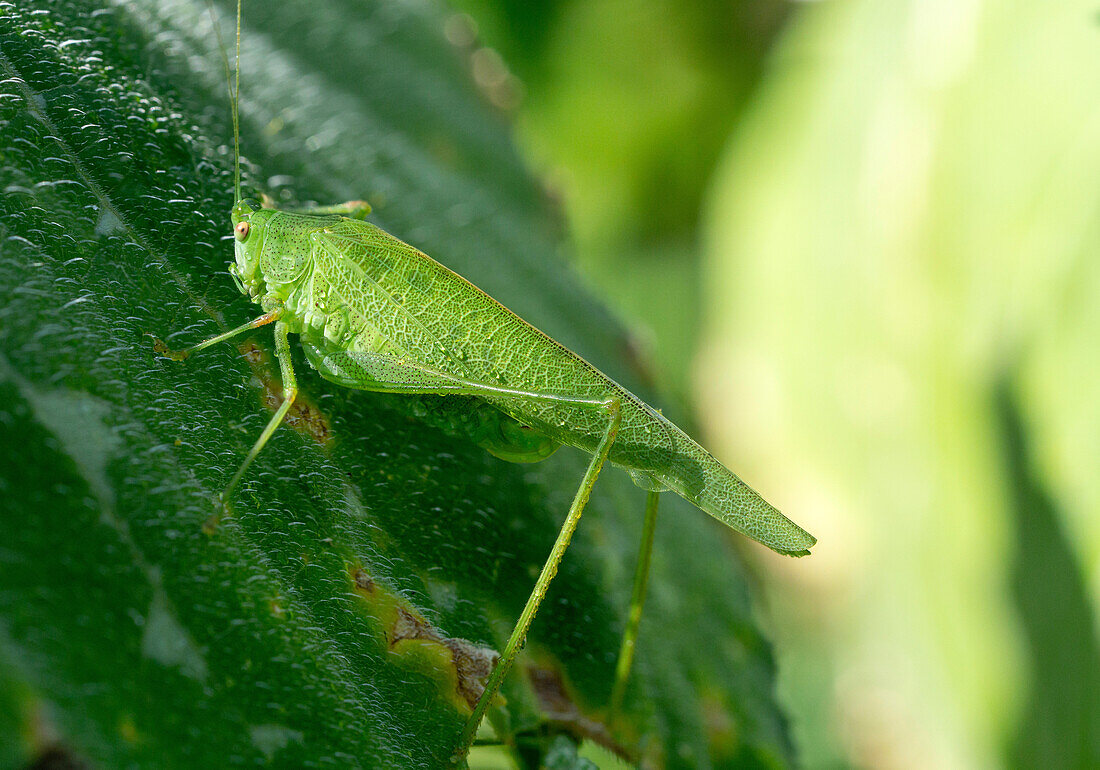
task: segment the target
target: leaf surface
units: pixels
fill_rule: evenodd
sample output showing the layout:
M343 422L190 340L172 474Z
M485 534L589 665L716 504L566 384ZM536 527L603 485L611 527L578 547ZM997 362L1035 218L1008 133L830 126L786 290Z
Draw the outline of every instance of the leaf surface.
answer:
M0 552L0 766L16 767L57 750L105 767L293 766L298 767L436 767L446 761L467 713L465 664L503 646L583 472L585 458L569 450L531 467L500 462L473 444L462 401L347 392L316 377L295 347L303 399L245 477L228 516L216 518L214 501L280 400L269 335L213 347L181 364L155 358L145 333L181 347L241 323L257 313L226 276L232 177L224 77L206 3L42 1L0 5L0 484L6 540ZM377 223L437 258L634 389L627 336L563 264L555 215L510 146L506 124L471 83L465 51L446 43L442 10L429 3L284 2L245 5L241 94L245 184L292 203L368 198ZM602 475L579 534L532 629L524 658L504 687L509 707L497 727L512 735L550 724L614 746L655 767L785 766L792 757L784 723L774 701L771 651L751 619L745 579L726 532L690 506L666 496L627 718L611 731L601 720L627 604L644 497L623 472ZM216 7L227 30L230 7Z

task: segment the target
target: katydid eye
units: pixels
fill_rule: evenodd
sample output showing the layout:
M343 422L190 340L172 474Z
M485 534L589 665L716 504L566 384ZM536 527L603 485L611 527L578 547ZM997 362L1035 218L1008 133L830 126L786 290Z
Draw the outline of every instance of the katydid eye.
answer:
M251 227L247 221L241 221L234 227L237 240L244 241L248 236Z

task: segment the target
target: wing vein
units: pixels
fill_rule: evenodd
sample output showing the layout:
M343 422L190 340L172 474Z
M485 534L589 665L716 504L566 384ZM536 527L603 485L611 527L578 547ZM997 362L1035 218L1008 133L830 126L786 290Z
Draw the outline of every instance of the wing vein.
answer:
M415 326L433 342L447 359L468 379L472 379L472 372L423 322L412 313L362 267L353 260L344 258L329 241L334 239L348 241L360 247L362 244L344 236L335 236L327 233L320 236L320 245L333 262L332 267L334 271L346 270L371 285L403 317ZM354 306L355 302L340 291L335 282L330 282L330 289L337 293L345 303ZM396 276L401 276L392 266L386 263L386 267ZM364 308L357 308L362 315L366 315Z

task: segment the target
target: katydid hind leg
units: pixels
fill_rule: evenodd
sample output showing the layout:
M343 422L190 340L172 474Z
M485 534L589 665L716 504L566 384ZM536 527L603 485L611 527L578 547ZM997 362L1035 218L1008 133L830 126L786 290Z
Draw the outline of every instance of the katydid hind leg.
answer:
M558 537L515 627L462 734L456 758L464 757L476 735L477 729L515 658L574 532L597 477L610 452L622 419L622 406L618 396L595 398L566 394L529 391L466 379L414 361L400 360L384 354L345 351L320 346L304 340L307 357L323 376L346 386L379 392L448 395L470 395L497 400L530 400L608 410L608 421ZM635 590L635 604L640 605L639 593L644 591L644 578L648 568L648 550L644 546L642 552L646 566L642 571L642 588ZM652 513L646 526L652 531L652 520L655 516L657 491L650 491ZM637 622L627 631L631 649Z
M337 204L296 208L281 207L281 211L285 211L317 215L338 214L354 219L363 220L369 215L372 209L368 202L361 200L354 200Z
M568 546L599 474L607 459L620 427L622 414L621 402L616 395L602 404L609 412L608 423L574 498L556 541L537 579L533 590L471 716L470 716L462 733L455 757L457 761L465 757L476 736L479 725L501 686L519 650L524 644L527 633Z
M657 511L660 491L650 490L647 495L646 509L641 540L634 578L627 623L622 639L613 686L609 702L609 722L613 721L621 709L633 660L637 636L645 600L655 532Z
M261 204L264 209L277 209L283 212L321 216L326 215L341 215L352 219L365 220L372 210L370 204L363 200L354 200L336 204L326 205L300 206L288 206L278 205L269 195L261 194Z

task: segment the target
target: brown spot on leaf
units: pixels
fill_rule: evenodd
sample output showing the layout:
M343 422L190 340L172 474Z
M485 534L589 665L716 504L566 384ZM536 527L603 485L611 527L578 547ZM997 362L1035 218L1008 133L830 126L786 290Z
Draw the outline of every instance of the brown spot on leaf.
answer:
M240 344L238 348L262 386L261 401L269 411L274 412L282 405L284 396L282 384L277 374L277 367L266 350L256 342L250 340ZM332 437L328 419L308 396L299 390L295 401L287 413L284 424L310 437L319 444L325 444Z
M222 516L220 511L209 516L203 523L201 529L204 535L209 536L213 536L216 532L220 523Z
M375 584L373 580L367 572L361 568L356 570L353 575L354 581L357 589L368 592L372 591Z
M65 747L56 744L43 750L26 766L26 770L88 770L91 766L82 759L73 754Z
M381 623L385 635L386 649L410 666L427 674L437 681L443 694L455 705L472 710L484 691L485 682L499 657L494 649L477 645L464 639L447 637L403 597L380 584L361 566L351 565L348 570L355 592L364 600L371 615Z
M254 342L247 341L239 345L239 350L248 363L254 367L265 365L269 359L263 348Z
M548 720L559 724L579 739L588 739L604 747L632 764L637 764L637 753L615 741L607 725L583 713L578 705L558 667L547 665L529 665L526 669L526 673L544 714Z
M402 641L412 639L427 639L433 641L441 641L443 637L422 617L413 610L398 606L396 619L392 626L388 636L391 649Z
M500 656L494 649L475 645L467 640L455 638L443 638L443 642L451 651L458 676L458 689L472 709L474 708L484 692L486 682Z
M47 706L46 702L34 699L27 702L24 707L27 719L20 732L25 741L32 757L24 770L87 770L92 767L86 760L78 755L62 738L62 732L52 719L52 708Z

